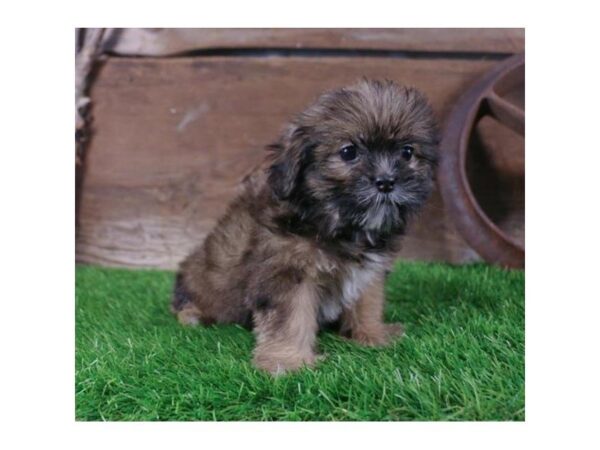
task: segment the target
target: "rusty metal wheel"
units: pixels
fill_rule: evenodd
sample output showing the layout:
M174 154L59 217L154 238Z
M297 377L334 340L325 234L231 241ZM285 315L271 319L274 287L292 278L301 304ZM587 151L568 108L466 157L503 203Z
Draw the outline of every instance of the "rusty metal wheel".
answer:
M516 55L499 64L468 90L459 100L447 120L441 145L442 156L438 172L439 183L445 206L459 232L469 245L486 261L506 267L520 268L524 267L525 256L524 235L524 200L523 204L523 239L519 239L502 228L492 220L478 201L469 178L467 169L468 161L472 151L471 140L475 129L483 117L490 116L519 135L524 137L525 129L524 100L522 108L507 98L507 93L516 88L524 92L524 83L525 61L524 55ZM524 163L521 163L523 172L523 199L524 197ZM523 156L519 155L520 161L524 161Z

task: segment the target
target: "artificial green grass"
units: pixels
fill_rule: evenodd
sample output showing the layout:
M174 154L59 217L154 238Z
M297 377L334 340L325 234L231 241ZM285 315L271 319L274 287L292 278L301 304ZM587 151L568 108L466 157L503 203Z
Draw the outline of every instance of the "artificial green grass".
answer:
M160 271L132 271L81 266L76 268L76 419L81 420L524 420L524 272L507 271L483 265L455 267L440 264L398 263L388 278L386 320L404 322L408 334L389 347L379 349L365 348L330 333L320 334L319 348L327 357L315 367L275 379L254 369L250 362L254 339L251 332L236 326L182 328L168 310L174 274Z

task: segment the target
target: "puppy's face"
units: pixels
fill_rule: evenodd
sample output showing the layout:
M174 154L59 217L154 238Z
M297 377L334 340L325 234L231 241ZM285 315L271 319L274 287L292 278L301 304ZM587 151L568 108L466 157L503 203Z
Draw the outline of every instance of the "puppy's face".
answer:
M363 81L356 85L325 94L293 122L279 142L273 147L275 159L270 171L269 181L276 195L281 199L287 199L299 205L303 219L318 221L320 229L331 235L341 230L351 228L374 232L390 233L404 228L407 215L421 206L429 195L437 156L437 133L434 117L425 97L416 90L402 87L390 82Z

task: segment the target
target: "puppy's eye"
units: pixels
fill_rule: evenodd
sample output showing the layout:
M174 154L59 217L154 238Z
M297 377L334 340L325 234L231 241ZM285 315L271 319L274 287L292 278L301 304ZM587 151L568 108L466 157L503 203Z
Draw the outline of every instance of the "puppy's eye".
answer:
M340 150L340 154L341 158L345 161L349 161L354 160L357 156L357 150L355 146L353 145L347 145Z
M402 157L407 161L408 161L412 158L414 151L414 147L411 145L404 145L402 148Z

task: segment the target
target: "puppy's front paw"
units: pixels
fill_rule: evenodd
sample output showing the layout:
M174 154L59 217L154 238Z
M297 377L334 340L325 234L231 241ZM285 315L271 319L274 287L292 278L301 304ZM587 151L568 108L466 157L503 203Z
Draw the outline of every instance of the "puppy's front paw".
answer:
M254 365L259 369L269 372L274 376L277 376L297 370L303 367L311 367L315 365L315 363L323 358L320 354L319 356L313 354L303 355L278 355L261 352L256 352L253 361Z
M384 324L385 331L387 336L389 340L392 340L400 337L404 335L405 333L405 329L403 324L398 322L396 323Z
M379 330L359 331L352 332L351 339L362 345L367 346L373 347L386 345L388 342L388 337L384 329Z
M351 335L351 339L362 345L375 347L378 346L383 346L388 344L393 340L403 335L404 333L404 326L400 323L394 323L390 324L383 324L375 328L352 331Z

